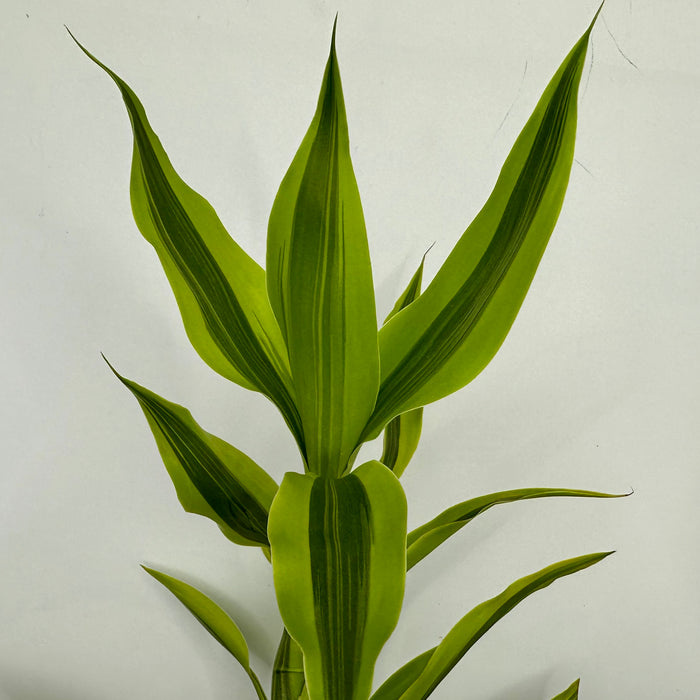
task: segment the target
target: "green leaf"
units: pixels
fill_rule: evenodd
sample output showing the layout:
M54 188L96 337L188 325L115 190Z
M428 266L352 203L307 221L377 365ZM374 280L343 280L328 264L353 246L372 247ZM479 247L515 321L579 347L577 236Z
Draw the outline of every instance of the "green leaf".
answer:
M416 408L392 419L387 425L384 432L383 447L383 453L380 461L393 471L399 477L403 474L418 446L422 429L423 408ZM400 311L412 303L420 294L425 258L424 254L421 264L385 321L385 323Z
M244 669L248 675L255 689L259 700L266 700L266 696L256 675L250 667L248 646L240 630L226 612L204 594L192 586L164 573L144 566L145 570L177 597L194 616L223 647L228 650Z
M566 690L556 696L551 700L578 700L578 694L580 679L578 679Z
M347 470L375 402L379 379L376 311L370 261L362 208L350 157L347 123L335 47L335 30L316 112L310 127L280 187L270 215L267 252L268 290L272 306L287 340L290 362L304 434L309 472L338 477Z
M587 555L559 562L515 582L497 596L479 605L462 618L450 631L435 649L421 674L407 690L400 696L400 700L423 700L429 696L466 653L494 624L508 613L519 603L531 594L546 587L559 578L579 571L597 563L612 553L605 552Z
M409 533L407 539L407 569L411 568L478 515L496 505L537 498L556 497L620 498L628 494L612 494L583 490L548 488L528 488L497 492L468 500L447 509L435 518Z
M303 663L303 655L300 648L290 636L285 627L279 644L273 668L272 689L271 700L300 700L305 689L305 683Z
M273 574L279 609L286 628L303 652L306 681L310 700L364 700L369 696L376 657L397 623L402 603L405 575L406 499L398 479L380 462L365 463L341 479L330 479L310 474L286 474L271 508L268 529L271 546Z
M389 677L371 697L371 700L398 700L405 691L419 678L429 661L436 648L433 648L421 654L410 661Z
M268 511L277 490L276 482L249 457L221 439L203 430L184 407L166 400L136 383L121 376L110 366L113 372L135 397L143 410L154 436L163 461L176 489L178 498L186 511L205 516L216 522L227 537L238 544L268 547L267 531Z
M520 308L560 212L573 160L577 109L577 94L592 24L564 61L547 88L508 156L491 196L455 247L427 289L415 302L392 318L379 332L381 382L375 410L365 432L365 438L374 438L391 418L413 408L425 405L461 388L479 374L492 358L504 340Z
M134 139L131 179L131 202L135 220L142 234L155 249L175 295L189 339L198 353L214 370L244 387L262 392L278 406L299 444L304 446L291 387L291 377L285 344L267 297L264 272L228 234L211 205L180 178L148 121L144 108L135 94L125 82L77 42L81 49L114 80L121 93L131 121Z

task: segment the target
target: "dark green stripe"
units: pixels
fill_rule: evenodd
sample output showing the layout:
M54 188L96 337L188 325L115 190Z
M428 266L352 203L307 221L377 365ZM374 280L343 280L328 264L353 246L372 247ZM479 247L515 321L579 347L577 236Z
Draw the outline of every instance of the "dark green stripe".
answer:
M384 432L383 451L382 456L380 460L384 465L393 470L397 461L400 448L401 434L401 416L398 416L389 422Z
M326 681L324 700L350 700L359 669L367 614L371 538L369 502L362 483L351 474L339 480L319 478L313 484L310 496L309 548L316 622Z
M136 389L132 383L126 384L132 391L145 411L152 417L185 471L195 487L219 518L241 536L263 545L269 545L267 537L267 511L225 466L209 446L181 419L157 400Z
M196 300L211 338L222 353L237 370L278 405L298 441L302 444L300 424L295 405L284 383L252 328L240 302L174 191L161 167L146 130L138 114L138 107L124 83L113 75L117 81L131 117L135 141L140 158L142 177L153 224L161 241Z
M273 671L271 700L299 700L305 686L305 679L303 665L303 655L299 646L290 636L286 629L284 629L275 659Z
M512 191L492 239L473 272L413 346L404 359L384 380L380 388L374 415L366 432L368 434L385 423L399 407L427 383L453 355L478 322L512 265L529 231L545 193L560 151L562 137L575 88L580 56L576 54L570 60L546 110L523 168Z

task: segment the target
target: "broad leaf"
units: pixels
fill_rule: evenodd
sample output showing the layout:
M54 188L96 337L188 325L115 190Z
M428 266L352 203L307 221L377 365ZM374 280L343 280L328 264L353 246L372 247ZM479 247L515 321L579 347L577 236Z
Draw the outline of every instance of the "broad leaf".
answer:
M384 432L383 451L380 461L393 471L397 476L401 476L405 470L414 454L419 442L422 429L423 408L416 408L392 419L387 425ZM393 316L413 302L420 294L425 258L425 254L419 267L385 321L389 321Z
M407 569L411 568L478 515L496 505L537 498L554 497L572 497L617 498L624 495L582 490L546 488L529 488L497 492L468 500L447 509L432 520L409 533L407 539Z
M303 663L303 655L300 648L290 636L286 629L284 629L274 662L272 682L272 691L271 700L300 700L305 690L305 681Z
M552 700L578 700L578 694L580 679L578 679L566 690L554 697Z
M267 297L264 272L228 234L210 204L179 177L147 119L145 111L138 98L126 83L79 44L81 49L114 80L121 93L132 124L134 143L131 177L131 202L135 220L143 236L155 248L177 300L188 336L197 352L214 370L244 387L262 392L277 404L299 444L303 445L298 418L291 390L291 380L286 347Z
M203 430L184 407L170 402L134 382L123 377L112 368L113 372L137 399L148 421L164 463L176 489L178 498L186 511L206 516L216 522L227 537L238 544L268 547L267 530L268 511L277 490L275 481L250 458L225 441Z
M364 464L339 480L308 474L286 474L271 508L268 530L271 545L273 573L278 605L286 628L303 652L306 681L310 700L364 700L369 696L376 657L398 621L404 591L406 500L398 479L383 465L377 461Z
M351 162L345 110L335 48L335 31L316 112L310 127L280 187L270 215L267 260L269 297L287 341L292 375L297 391L297 401L303 427L308 468L313 473L336 476L347 470L375 401L379 382L377 331L373 283L363 213Z
M143 568L177 597L221 645L228 650L244 669L248 675L254 687L259 700L266 700L266 696L256 675L250 667L248 646L238 627L225 611L204 594L192 586L164 573L144 566Z
M559 562L533 574L520 579L512 584L497 596L479 605L462 618L450 631L435 649L420 675L400 697L400 700L423 700L429 696L466 653L494 624L508 613L519 603L531 594L546 587L559 578L579 571L599 562L612 552L606 552L587 555Z
M381 381L376 407L364 437L375 437L392 417L441 398L470 382L490 361L505 338L518 312L559 215L573 162L578 90L592 24L564 61L547 88L508 156L491 196L458 243L426 290L415 302L392 318L380 331Z

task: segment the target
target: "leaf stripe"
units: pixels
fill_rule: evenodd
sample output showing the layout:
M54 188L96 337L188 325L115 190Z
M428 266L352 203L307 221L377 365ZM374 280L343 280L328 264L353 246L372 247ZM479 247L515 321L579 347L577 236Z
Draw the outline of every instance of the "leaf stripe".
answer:
M353 685L357 677L367 616L367 592L371 545L369 528L370 510L367 495L360 480L351 474L340 480L319 478L313 483L310 499L310 512L322 513L320 527L310 524L309 543L315 607L318 611L317 628L325 668L329 671L325 677L327 698L340 699L353 696ZM351 548L344 542L352 542ZM351 550L353 557L346 556Z
M444 307L402 360L382 381L374 414L365 433L369 435L391 418L395 411L422 387L443 367L473 329L501 284L529 231L545 194L561 145L561 139L577 82L579 63L573 57L568 63L552 99L547 107L524 166L511 193L493 237L475 269L462 285L450 303ZM585 43L578 49L585 52Z

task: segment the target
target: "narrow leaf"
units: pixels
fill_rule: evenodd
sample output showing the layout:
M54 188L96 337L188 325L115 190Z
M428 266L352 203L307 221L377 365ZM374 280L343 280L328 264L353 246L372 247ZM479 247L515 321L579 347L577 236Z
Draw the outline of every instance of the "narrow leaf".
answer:
M371 700L398 700L401 696L420 676L427 665L436 648L433 648L421 654L410 661L389 677L371 697Z
M393 471L397 476L401 476L407 467L417 448L422 430L423 408L416 408L392 419L387 425L384 432L383 451L380 461ZM412 303L420 295L425 258L425 254L419 267L406 288L400 296L384 323Z
M468 500L447 509L432 520L409 533L407 539L407 569L411 568L478 515L496 505L531 499L551 497L571 497L616 498L622 497L627 494L612 494L583 490L548 488L528 488L497 492Z
M573 162L578 90L592 24L564 61L547 88L508 156L491 196L458 243L426 290L415 302L391 319L380 331L381 383L374 413L365 432L367 438L375 437L392 417L441 398L470 382L490 361L504 340L518 312L559 215Z
M556 696L551 700L578 700L578 694L580 679L577 679L569 688Z
M227 537L238 544L268 547L267 530L268 511L278 487L273 479L250 458L225 441L203 430L184 407L170 402L136 383L121 376L112 368L114 373L136 398L144 412L154 436L163 461L176 489L178 498L186 511L205 516L216 522Z
M291 380L286 347L266 294L265 275L261 267L247 255L229 235L210 204L179 177L148 120L141 102L125 82L76 41L81 49L114 80L121 93L131 121L134 139L131 179L131 201L134 218L143 236L155 248L177 300L189 339L198 353L214 370L244 387L262 392L277 404L301 447L303 442L291 388Z
M347 470L375 401L379 378L376 312L369 254L362 208L350 157L347 123L336 54L335 31L316 112L310 127L280 187L270 215L267 252L268 290L272 306L287 340L290 362L304 434L308 467L311 472L331 476L340 475Z
M519 603L533 593L546 587L559 578L579 571L597 563L612 553L606 552L587 555L559 562L515 582L497 596L479 605L462 618L435 649L424 669L416 681L400 696L400 700L423 700L429 696L466 653L494 624L508 613Z
M180 600L194 616L223 647L228 650L244 669L248 675L255 689L259 700L266 700L266 696L256 675L250 667L248 646L240 630L226 612L204 594L192 586L164 573L144 566L144 570L163 585Z
M300 648L290 636L286 629L284 629L274 662L271 700L300 700L305 689L305 683L303 663L303 655Z
M308 474L287 473L271 507L268 530L271 546L273 574L278 604L285 626L303 652L307 688L310 700L364 700L369 696L376 657L398 621L404 591L406 500L398 479L383 465L377 461L364 464L339 480Z

